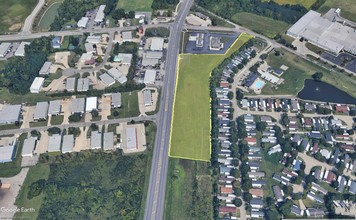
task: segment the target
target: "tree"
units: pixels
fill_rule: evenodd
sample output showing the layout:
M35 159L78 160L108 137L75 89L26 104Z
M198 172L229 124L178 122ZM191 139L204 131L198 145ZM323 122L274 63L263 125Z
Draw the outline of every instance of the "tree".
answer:
M292 205L293 205L293 202L289 199L287 199L283 204L278 207L279 214L280 212L282 215L286 215L290 214Z
M260 58L261 60L265 60L268 56L268 54L264 54L266 53L262 54L261 53Z
M129 11L126 17L131 19L135 18L135 11Z
M242 204L242 200L239 198L235 198L234 200L234 204L236 207L240 207Z
M246 192L243 193L243 198L245 202L250 202L252 198L252 195L250 193Z
M302 199L302 193L295 193L292 195L292 199L294 200L297 200Z
M265 130L267 126L267 123L265 122L257 122L256 125L256 130L260 131L261 132Z
M322 77L323 77L323 73L321 72L317 72L313 74L312 77L315 81L321 81Z
M97 131L98 129L98 125L97 125L94 123L93 123L90 125L90 129L93 131Z
M340 187L339 186L339 184L337 180L335 180L331 182L331 187L336 188Z
M75 113L71 115L68 117L69 122L79 122L80 121L82 117L80 113Z
M243 58L241 63L244 65L246 65L248 63L248 59L247 58Z
M94 108L91 112L92 117L98 117L99 115L98 111L95 109Z
M120 8L121 9L116 9L112 14L112 18L116 20L119 20L126 17L126 15L125 10Z
M287 114L285 113L284 112L281 116L281 124L285 126L287 126L289 123L289 119Z
M102 56L99 55L96 60L96 62L101 63L103 62L103 60Z
M238 69L240 70L245 66L241 63L239 63L237 66Z
M233 92L231 91L229 91L227 95L228 99L232 100L233 98Z
M266 214L266 219L269 220L274 220L279 219L279 215L278 215L277 211L269 209Z
M50 135L57 134L59 134L61 131L61 129L57 127L50 127L52 128L48 128L47 131Z
M80 128L76 127L69 127L68 130L68 134L71 134L75 136L76 137L78 137L80 134L81 133Z
M240 101L244 98L244 95L242 91L238 89L236 91L236 98L239 102Z

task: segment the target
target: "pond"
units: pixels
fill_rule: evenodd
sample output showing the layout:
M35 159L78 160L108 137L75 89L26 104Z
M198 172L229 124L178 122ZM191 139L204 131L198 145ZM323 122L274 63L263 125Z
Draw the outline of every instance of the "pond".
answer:
M353 97L347 93L329 84L328 83L315 81L316 80L307 79L304 83L304 88L298 93L298 97L302 99L309 100L327 102L337 103L352 104L356 104L356 98Z

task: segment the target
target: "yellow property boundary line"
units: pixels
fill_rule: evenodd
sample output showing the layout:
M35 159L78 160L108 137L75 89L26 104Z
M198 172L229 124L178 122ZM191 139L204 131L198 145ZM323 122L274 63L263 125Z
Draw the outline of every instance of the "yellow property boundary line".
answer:
M224 54L192 54L188 53L186 54L182 53L182 54L178 54L178 61L176 78L174 96L172 111L172 120L170 128L169 152L169 157L183 159L193 160L206 162L210 162L210 159L208 160L197 158L179 156L171 155L171 150L172 144L171 146L172 139L172 135L174 120L174 114L176 98L177 87L179 78L180 63L181 57L183 55L192 55L219 56L226 56L227 54L241 37L244 36L249 36L248 40L252 38L254 38L255 37L244 32L243 31ZM211 104L211 98L209 94L210 113L210 117L209 146L210 144L209 151L209 155L211 155L212 151L211 135L212 125ZM209 75L209 81L212 74L212 70ZM236 50L240 48L240 47L236 49Z

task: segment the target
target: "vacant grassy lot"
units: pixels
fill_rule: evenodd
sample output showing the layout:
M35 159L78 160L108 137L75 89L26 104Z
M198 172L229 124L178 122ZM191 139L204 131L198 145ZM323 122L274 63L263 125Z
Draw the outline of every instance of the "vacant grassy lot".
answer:
M58 9L61 4L62 3L54 3L49 7L43 15L39 23L39 27L43 29L49 29L51 24L52 24L55 18L58 14Z
M124 11L152 11L151 5L152 5L153 0L134 0L136 1L130 0L120 0L117 5L117 8L122 8L126 10Z
M125 92L127 93L122 93L122 107L112 111L112 116L108 116L111 118L115 118L132 117L138 116L140 114L139 109L138 100L138 96L137 92ZM114 113L115 111L118 112L118 116L115 116Z
M50 124L53 125L59 125L63 123L64 117L63 115L55 115L57 116L52 116L51 119Z
M2 163L0 165L0 177L11 177L17 175L21 170L21 164L22 158L21 154L23 146L23 143L27 136L27 133L23 133L25 134L21 134L17 141L18 141L17 147L16 147L15 151L16 151L12 162Z
M31 212L27 213L23 212L17 212L15 216L15 219L25 219L23 218L32 219L37 219L38 213L42 203L44 197L44 193L43 193L38 196L31 199L27 199L28 192L31 185L33 183L41 179L48 179L50 171L50 168L48 164L44 164L40 163L35 166L30 168L23 185L22 186L19 194L16 200L15 204L19 207L30 208L34 208L36 212Z
M212 184L209 167L209 163L197 161L193 161L181 159L171 158L169 161L167 191L166 192L164 219L213 219L212 212ZM194 187L195 184L198 187Z
M232 16L231 20L236 23L252 30L257 33L264 35L270 38L272 38L278 33L284 32L288 27L289 26L287 23L280 21L275 20L270 18L257 15L250 13L242 12L240 13L236 13L236 14Z
M206 161L210 160L211 149L210 142L210 107L209 84L209 79L211 71L226 57L236 50L248 40L250 36L243 33L227 53L226 55L181 55L180 57L178 75L174 107L174 114L173 118L171 143L169 155L172 157Z
M318 11L321 13L325 13L331 8L340 8L341 10L341 16L350 20L356 22L356 15L355 17L356 11L356 4L355 0L326 0L326 2L320 7Z
M275 2L281 5L289 4L292 5L301 5L308 9L309 8L313 5L316 0L272 0ZM262 0L265 1L271 1L269 0Z
M7 0L5 1L1 1L0 14L0 33L8 32L12 32L19 31L21 28L23 23L26 18L32 11L36 5L38 1L39 0Z
M323 76L322 81L326 82L346 92L355 97L356 97L356 87L354 86L356 81L356 77L352 77L347 74L336 71L331 71L309 61L303 59L289 52L282 50L283 55L279 56L275 56L273 52L268 56L267 60L268 64L274 68L278 68L284 64L290 68L281 76L285 80L283 85L278 86L278 89L272 88L269 83L263 88L262 93L268 95L276 95L280 94L291 95L296 95L303 87L305 79L311 78L311 75L317 72L322 72Z

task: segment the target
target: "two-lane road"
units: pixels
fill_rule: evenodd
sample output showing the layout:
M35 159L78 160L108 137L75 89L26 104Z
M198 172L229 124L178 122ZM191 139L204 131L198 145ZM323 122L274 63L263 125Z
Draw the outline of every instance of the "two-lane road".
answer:
M167 178L168 166L168 154L170 139L170 133L172 118L174 94L176 82L176 75L179 46L181 38L181 35L185 19L188 14L194 0L183 0L181 3L180 9L174 23L170 28L169 44L165 66L166 67L165 72L164 83L162 91L161 106L157 120L157 133L155 141L155 145L153 155L149 185L146 202L145 214L144 219L147 220L159 220L163 219L163 216Z

